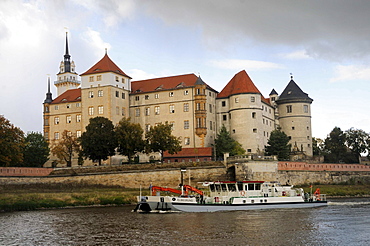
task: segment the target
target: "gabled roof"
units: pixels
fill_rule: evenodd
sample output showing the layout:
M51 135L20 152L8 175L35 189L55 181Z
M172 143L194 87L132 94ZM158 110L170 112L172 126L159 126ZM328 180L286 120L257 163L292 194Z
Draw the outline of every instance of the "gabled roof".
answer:
M245 70L242 70L234 76L219 94L218 94L217 98L223 98L230 97L231 95L247 93L256 93L261 94L248 75Z
M75 89L71 89L66 91L52 101L51 104L64 103L70 102L74 102L81 101L81 89L79 88Z
M98 73L111 72L131 78L127 75L111 60L107 54L105 54L105 56L93 66L88 70L84 73L79 76L81 76Z
M146 80L134 81L131 82L131 87L132 93L144 93L163 90L170 90L182 87L191 87L195 86L198 81L199 84L199 77L194 74L184 74L186 75L181 75L166 77L150 79ZM210 89L216 92L215 90L206 84L208 89ZM203 81L202 82L205 84Z
M299 86L291 79L287 86L279 97L276 101L276 103L295 102L306 102L310 103L314 100L309 97L308 98L308 94L303 92Z

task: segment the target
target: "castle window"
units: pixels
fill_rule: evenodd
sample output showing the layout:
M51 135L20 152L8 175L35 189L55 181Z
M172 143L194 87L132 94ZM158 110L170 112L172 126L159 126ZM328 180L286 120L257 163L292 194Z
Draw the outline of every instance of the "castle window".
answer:
M201 108L200 107L200 103L196 103L196 110L200 110Z
M184 129L189 129L189 120L185 120L184 123Z
M76 122L81 122L81 115L79 114L77 115L76 116Z
M59 132L55 132L54 135L54 139L57 140L59 139Z
M155 94L155 99L158 99L159 98L159 94Z
M119 91L116 91L115 93L116 97L119 97Z
M76 103L76 107L80 107L80 103Z
M187 91L186 89L184 92L184 95L188 95L189 93L188 89Z
M292 130L295 130L295 127L293 125Z
M94 76L90 76L89 78L89 82L94 82Z
M257 129L255 127L253 130L253 133L257 133Z
M98 97L103 97L103 90L99 90L98 93Z
M138 117L140 116L140 109L138 108L136 109L135 110L135 116Z
M190 145L190 138L189 137L185 137L184 140L184 144L186 145Z
M98 106L98 114L103 114L104 109L103 106L99 105L101 106Z
M287 113L292 113L292 105L287 105L287 107L286 105Z
M251 98L251 102L254 103L255 101L255 97L253 95Z
M54 119L54 123L55 125L59 124L59 117L55 117Z
M102 79L101 75L97 75L97 81L101 81L101 77Z
M119 82L119 77L117 75L115 78L116 82Z
M174 93L173 92L169 92L169 97L173 97L174 95Z
M55 105L55 110L58 110L59 109L59 105Z
M170 124L171 127L171 131L174 131L174 126L175 122L173 121L171 121Z
M222 101L222 107L225 107L226 105L226 101Z
M70 116L66 116L66 122L67 124L71 123L72 119L73 118L69 115Z
M209 104L209 112L212 113L212 104Z
M139 101L139 96L135 96L135 101Z
M170 105L169 108L170 113L174 113L175 111L174 105Z
M183 107L183 111L186 112L190 111L189 110L189 103L184 103Z
M223 115L223 121L226 121L227 119L227 115Z
M202 127L202 119L200 118L196 118L196 123L197 123L196 127L198 128Z
M148 133L150 131L151 125L150 124L146 124L145 127L145 133Z
M70 108L70 104L68 104L67 103L66 108Z
M271 97L271 101L274 102L275 101L275 97Z
M212 128L212 121L210 121L210 130L214 130Z
M91 105L88 109L88 115L91 115L89 116L94 115L94 109Z
M239 103L239 98L237 96L235 99L235 103Z
M304 105L303 107L304 109L304 113L308 113L308 105Z
M81 137L81 131L79 130L76 131L76 135L77 139L79 137Z
M94 95L93 91L89 91L88 93L88 97L91 98L95 97L94 96L93 93Z
M148 100L149 99L149 95L145 95L145 100Z
M200 88L196 89L196 94L199 95L200 93L200 89L198 89Z
M123 77L122 79L122 83L125 83L125 79Z
M125 99L125 93L122 92L122 99Z
M150 115L150 109L151 108L147 107L145 109L145 115L148 116Z
M122 116L125 116L125 109L126 108L122 107Z
M154 111L155 109L155 115L159 115L160 113L160 106L155 106Z

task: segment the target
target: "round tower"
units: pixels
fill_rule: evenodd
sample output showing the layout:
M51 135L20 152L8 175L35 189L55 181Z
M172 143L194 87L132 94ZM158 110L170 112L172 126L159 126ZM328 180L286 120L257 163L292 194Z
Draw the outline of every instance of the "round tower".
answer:
M277 100L275 101L277 105L278 110L278 114L279 124L282 130L289 136L290 140L290 144L297 147L302 154L308 157L312 157L313 154L312 149L312 139L311 116L311 111L310 107L313 100L307 95L309 94L303 92L300 88L294 81L291 75L291 79L287 86Z

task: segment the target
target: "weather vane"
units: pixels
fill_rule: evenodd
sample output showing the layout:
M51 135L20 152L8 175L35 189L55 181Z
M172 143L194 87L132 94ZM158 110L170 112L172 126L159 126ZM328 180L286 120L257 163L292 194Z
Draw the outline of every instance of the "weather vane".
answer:
M293 79L293 74L291 72L290 75L291 79Z

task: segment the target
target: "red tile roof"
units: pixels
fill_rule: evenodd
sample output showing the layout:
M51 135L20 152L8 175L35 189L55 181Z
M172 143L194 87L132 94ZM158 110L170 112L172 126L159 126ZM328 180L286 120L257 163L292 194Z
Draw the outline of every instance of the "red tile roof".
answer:
M167 77L157 78L145 80L136 81L132 81L131 85L131 89L132 93L143 93L150 92L158 90L166 90L175 89L181 87L191 87L195 86L195 84L198 78L195 74L186 74L184 75L180 75ZM206 84L208 89L210 89L216 92L215 90Z
M169 154L168 151L165 151L163 155L165 157L163 158L176 157L212 157L212 147L201 147L199 148L184 148L179 152L176 154L172 154L174 155Z
M233 77L220 93L219 93L217 98L223 98L228 97L232 95L246 93L256 93L261 94L248 75L245 70L242 70Z
M81 89L79 88L75 89L71 89L66 91L52 101L51 104L54 104L68 102L74 102L81 101Z
M88 70L84 73L80 75L80 76L98 73L111 72L131 78L127 75L111 60L107 54L105 54L105 56L93 66Z

